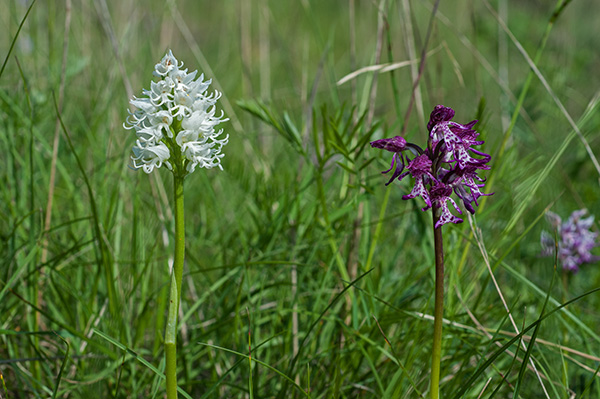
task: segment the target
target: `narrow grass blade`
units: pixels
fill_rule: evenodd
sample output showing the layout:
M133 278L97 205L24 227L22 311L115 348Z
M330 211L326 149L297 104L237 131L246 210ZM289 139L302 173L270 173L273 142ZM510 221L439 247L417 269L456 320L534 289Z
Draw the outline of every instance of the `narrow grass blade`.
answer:
M568 301L549 312L525 328L517 335L511 339L488 358L488 360L476 370L470 378L463 384L463 388L451 398L458 399L462 398L465 393L485 370L502 354L512 345L523 337L525 333L534 328L544 320L563 308L583 298L596 292L600 291L600 288L596 288Z
M37 0L33 0L21 22L17 31L14 38L13 39L2 66L0 70L0 77L1 77L7 64L8 60L9 59L13 49L19 36L21 30L29 14Z
M252 358L253 363L255 362L263 366L276 373L292 384L306 397L310 398L310 394L301 387L294 382L291 378L282 372L273 367L266 363L255 358ZM234 350L207 343L200 343L198 344L220 350L231 353L244 358L244 360L251 358L248 354L241 353Z
M165 375L154 366L134 351L129 348L125 345L116 340L99 330L94 329L94 333L98 335L102 338L116 346L120 349L124 351L129 355L152 371L161 379L165 379ZM185 398L190 399L194 399L180 387L177 388L178 393L182 394Z
M65 355L61 364L61 367L58 375L57 378L54 390L52 395L52 399L56 399L58 391L62 377L69 355L70 350L70 346L69 342L62 337L60 335L56 334L65 344L67 348Z

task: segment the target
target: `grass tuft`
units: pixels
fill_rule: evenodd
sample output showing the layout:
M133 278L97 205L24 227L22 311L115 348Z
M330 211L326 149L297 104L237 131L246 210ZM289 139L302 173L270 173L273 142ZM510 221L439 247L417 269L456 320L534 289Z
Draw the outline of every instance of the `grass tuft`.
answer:
M540 232L549 228L543 214L549 210L565 217L578 208L600 217L598 149L600 145L598 53L597 2L463 2L357 1L339 2L243 0L231 2L154 1L146 2L22 2L9 0L0 18L7 33L0 38L4 54L0 77L0 145L3 151L0 173L0 398L164 397L164 327L167 320L169 255L173 253L173 205L169 201L170 175L137 173L126 168L134 136L123 128L131 95L138 95L150 78L149 70L170 47L191 70L200 69L222 93L230 142L224 150L223 172L214 169L189 176L186 183L186 254L177 345L179 395L191 398L428 398L433 318L434 256L430 220L418 200L402 201L411 188L405 181L384 187L388 159L370 148L369 141L402 134L423 142L428 112L438 103L454 108L457 120L478 119L484 152L494 154L486 187L496 195L484 198L471 222L445 227L446 286L440 392L443 398L600 398L599 263L584 266L579 273L564 278L556 260L540 257Z

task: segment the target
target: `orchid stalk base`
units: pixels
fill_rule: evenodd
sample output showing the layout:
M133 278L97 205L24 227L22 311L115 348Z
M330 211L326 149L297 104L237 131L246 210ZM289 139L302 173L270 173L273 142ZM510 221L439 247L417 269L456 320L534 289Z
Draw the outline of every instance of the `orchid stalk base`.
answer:
M169 309L168 320L165 335L165 354L166 366L165 371L167 391L167 399L177 399L177 357L176 350L177 320L180 302L183 271L185 248L184 212L183 177L174 174L174 180L175 220L175 252L169 299Z
M439 208L434 208L432 213L433 217L434 235L435 257L435 294L434 317L433 345L432 350L431 383L431 399L439 399L439 387L441 359L442 336L443 316L444 286L444 267L443 246L442 231L441 226L435 227L439 219Z

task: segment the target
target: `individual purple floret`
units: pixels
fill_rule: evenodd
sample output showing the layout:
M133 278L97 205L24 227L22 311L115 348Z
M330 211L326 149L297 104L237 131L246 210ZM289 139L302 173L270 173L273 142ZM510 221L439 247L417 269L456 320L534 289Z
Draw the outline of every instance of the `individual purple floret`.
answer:
M426 154L422 154L410 161L407 167L408 171L397 178L400 180L405 176L410 173L413 178L415 178L415 184L410 194L405 195L402 197L404 200L414 198L420 195L427 205L427 209L432 206L427 188L425 186L426 182L431 181L430 179L435 179L431 173L432 162Z
M431 189L431 195L433 203L437 205L442 210L438 221L435 226L435 229L447 223L461 223L462 219L458 218L450 212L447 202L450 202L459 214L463 214L455 202L451 197L452 191L452 186L437 181ZM426 211L428 208L424 208Z
M393 173L391 178L386 185L386 186L390 184L394 179L401 175L404 169L405 165L405 161L401 151L407 150L406 144L407 144L405 139L399 136L394 137L389 139L382 139L374 141L370 143L373 148L385 149L386 150L394 153L390 169L381 173L387 173L396 167Z
M568 271L576 273L581 265L585 263L591 263L600 260L600 256L594 256L591 252L594 247L600 246L598 239L599 233L589 230L593 224L594 216L583 218L587 211L583 209L573 212L567 221L562 223L561 217L552 212L547 212L546 216L553 228L557 231L558 241L558 258L563 268ZM554 256L555 247L555 241L553 235L543 230L541 236L542 256Z
M442 105L437 105L432 112L428 123L429 139L425 150L399 136L374 141L370 143L373 148L384 149L394 153L390 169L381 173L388 173L393 170L392 176L386 186L396 179L400 181L409 174L416 180L410 193L401 198L410 199L420 196L426 203L424 211L433 207L441 209L440 217L435 227L437 228L447 223L460 223L464 221L451 213L447 204L448 200L458 212L462 213L451 196L453 191L469 212L473 214L479 197L493 194L484 194L479 190L484 187L485 179L477 175L478 170L489 170L490 156L473 148L484 143L484 141L476 140L479 135L473 128L477 120L462 124L452 121L455 113L453 109Z

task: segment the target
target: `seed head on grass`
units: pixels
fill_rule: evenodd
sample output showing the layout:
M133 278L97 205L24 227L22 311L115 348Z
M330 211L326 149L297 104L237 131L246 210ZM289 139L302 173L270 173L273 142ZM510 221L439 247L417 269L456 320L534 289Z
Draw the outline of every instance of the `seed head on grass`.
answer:
M600 260L600 256L594 256L592 253L593 248L600 246L598 239L599 233L590 230L593 224L594 219L593 215L583 218L587 211L584 209L573 212L564 224L559 216L552 212L547 212L546 216L553 228L557 231L558 241L558 258L564 270L574 273L578 272L580 266L585 263L591 263ZM543 230L541 236L542 256L554 256L555 245L554 236Z
M228 120L222 112L217 116L216 103L222 94L217 91L207 93L211 80L204 81L203 73L196 79L197 71L188 73L170 51L155 66L153 74L159 81L152 81L150 90L143 90L143 97L138 98L134 96L129 102L138 109L129 115L124 127L135 131L137 138L132 150L132 168L137 169L142 168L147 174L164 165L176 174L184 176L194 171L196 167L205 168L217 167L221 169L222 148L228 141L228 136L219 139L224 130L215 131L215 126Z
M475 120L463 125L452 120L455 113L453 109L442 105L437 105L432 112L427 127L429 134L427 147L423 149L399 136L374 141L370 143L372 147L386 150L394 153L391 168L381 173L387 173L395 169L386 186L396 179L400 181L409 174L416 180L410 194L404 195L403 200L421 197L426 205L424 212L434 205L442 210L436 228L448 223L461 223L463 220L449 212L448 201L460 215L461 211L451 196L453 192L462 201L465 208L471 213L475 212L474 205L478 205L478 197L494 194L484 194L480 190L484 185L485 179L478 176L477 171L491 169L487 164L491 159L490 155L472 148L485 142L476 140L480 134L471 128L478 122Z

